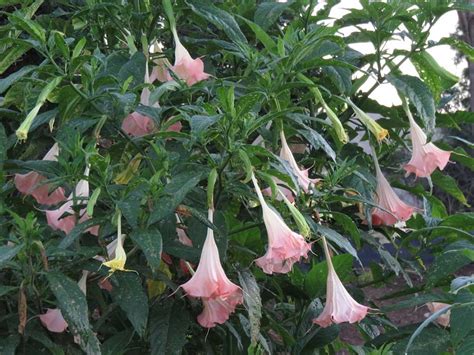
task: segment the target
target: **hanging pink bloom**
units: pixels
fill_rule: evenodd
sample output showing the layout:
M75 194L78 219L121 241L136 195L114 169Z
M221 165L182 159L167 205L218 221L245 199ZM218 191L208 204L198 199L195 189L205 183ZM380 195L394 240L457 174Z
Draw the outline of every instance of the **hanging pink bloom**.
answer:
M204 65L203 61L199 58L193 59L185 47L181 43L177 34L176 29L173 29L173 34L175 42L175 61L174 65L170 68L180 79L184 81L190 86L202 80L208 79L210 75L204 72ZM167 72L167 80L173 80L170 74Z
M150 118L137 112L134 112L130 114L123 120L121 129L128 134L134 137L140 137L152 133L155 127L154 121Z
M356 302L347 291L340 280L333 266L325 238L323 236L323 241L325 253L327 259L328 271L327 283L326 304L322 312L313 322L324 328L329 326L334 323L336 324L346 322L353 323L361 321L366 315L369 309L369 307L364 306Z
M56 308L54 309L50 309L48 308L46 313L39 315L40 320L43 325L51 332L58 333L62 333L68 328L68 324L64 319L60 310Z
M121 129L128 134L135 137L140 137L149 134L153 132L155 128L155 124L153 120L149 117L141 114L137 112L133 112L124 119L122 123ZM141 104L145 106L149 106L150 91L147 87L142 90L140 101ZM149 75L148 64L146 62L144 82L147 84L151 84L152 82ZM156 103L151 106L155 107L159 107L159 103Z
M38 203L46 205L53 205L65 200L64 189L59 187L49 193L50 186L48 184L44 183L45 177L33 171L26 174L15 174L14 182L17 190L26 195L32 195ZM57 156L59 153L59 147L57 143L55 143L43 158L43 160L50 161L57 161Z
M377 184L375 200L376 204L384 209L374 208L372 212L372 225L392 225L400 221L405 221L409 219L414 212L415 208L404 203L397 195L384 176L377 163L375 163L376 169Z
M189 296L195 297L199 297L208 299L221 297L224 301L230 298L242 299L242 292L240 287L230 281L227 277L221 264L217 247L214 238L214 234L212 229L208 228L205 242L203 246L200 261L196 271L190 280L181 286ZM213 211L210 209L208 213L208 217L211 222L213 221Z
M76 217L72 208L73 206L73 194L71 194L66 202L56 210L50 210L46 211L47 222L50 227L55 230L61 230L67 234L73 229L76 224ZM87 180L80 180L75 188L75 195L77 200L78 198L80 203L84 203L84 199L89 199L89 184ZM85 208L80 211L81 216L79 220L79 224L90 218L86 213L86 209ZM88 232L94 235L98 236L98 226L95 226L88 229ZM89 168L86 168L84 175L89 176ZM67 213L67 216L60 218Z
M267 230L268 240L268 246L266 254L255 261L258 266L267 274L278 273L288 273L292 268L294 263L298 262L302 257L307 258L307 254L311 249L311 243L306 242L303 236L293 231L287 226L283 220L265 201L255 178L252 174L252 178L262 209L264 222Z
M437 167L443 171L449 160L451 152L442 150L437 147L432 143L427 143L427 136L409 113L410 128L412 144L412 158L404 167L408 175L413 173L418 177L429 177Z
M428 308L431 314L432 314L441 310L451 305L449 305L449 304L437 302L430 302L426 304ZM450 310L445 313L439 316L435 321L435 322L444 327L446 327L450 326Z
M280 153L280 157L288 162L294 173L298 179L298 183L305 193L308 193L310 185L313 185L320 181L319 179L309 179L308 174L309 169L304 170L300 170L300 169L288 145L283 130L280 134L282 146Z
M231 313L235 311L236 306L242 302L242 296L237 295L237 297L231 297L224 299L220 297L213 299L202 299L203 304L204 308L202 313L197 317L198 323L203 327L208 328L212 328L218 324L222 324L226 322L229 318Z

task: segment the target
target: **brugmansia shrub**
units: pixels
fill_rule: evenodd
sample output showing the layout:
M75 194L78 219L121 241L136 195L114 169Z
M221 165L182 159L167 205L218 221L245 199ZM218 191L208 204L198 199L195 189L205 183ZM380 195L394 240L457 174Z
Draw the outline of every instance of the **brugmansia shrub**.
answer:
M468 202L454 179L442 172L447 164L474 165L462 146L472 143L443 135L443 128L473 122L473 115L465 112L439 113L449 99L441 94L458 81L427 52L427 48L447 43L474 59L474 48L452 37L428 42L429 30L447 11L469 9L468 5L421 2L367 2L334 22L329 14L336 1L321 5L314 1L263 2L245 1L95 1L3 1L1 55L0 194L0 353L106 354L245 353L331 353L343 349L356 353L474 353L473 277L455 273L473 260L473 213L450 214L432 191L443 190L467 206ZM406 286L393 296L409 296L384 308L364 292L366 286L381 287L399 278ZM417 324L397 327L385 313L427 304L433 315ZM382 82L396 88L401 104L387 108L369 97ZM363 346L345 342L337 335L349 324ZM406 60L414 64L420 76L405 75L399 68ZM350 44L370 42L376 50L360 54ZM407 41L411 50L390 50L387 41ZM372 79L373 87L361 91L361 86ZM340 30L352 26L353 32L344 36Z

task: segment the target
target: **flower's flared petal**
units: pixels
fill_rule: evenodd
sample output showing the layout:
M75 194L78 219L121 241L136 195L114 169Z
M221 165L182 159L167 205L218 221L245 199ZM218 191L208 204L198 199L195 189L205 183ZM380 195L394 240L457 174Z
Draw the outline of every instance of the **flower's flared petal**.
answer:
M404 167L408 175L413 173L418 177L428 177L433 173L436 168L443 170L449 161L451 152L440 149L432 143L427 143L427 137L419 125L409 116L411 137L412 143L412 155L411 159Z
M340 280L331 264L330 263L328 274L327 285L326 304L322 313L312 322L324 328L329 326L334 323L338 324L345 322L353 323L361 321L367 315L369 308L356 302L347 291Z
M206 328L212 328L218 324L222 324L226 322L229 318L230 314L234 312L237 305L242 303L243 298L242 296L242 292L235 294L229 298L224 298L220 297L215 299L203 299L203 304L204 308L202 313L197 317L198 323L202 326Z
M51 332L58 333L63 333L68 327L68 325L64 319L60 310L58 309L47 309L47 313L39 315L40 320L43 325Z

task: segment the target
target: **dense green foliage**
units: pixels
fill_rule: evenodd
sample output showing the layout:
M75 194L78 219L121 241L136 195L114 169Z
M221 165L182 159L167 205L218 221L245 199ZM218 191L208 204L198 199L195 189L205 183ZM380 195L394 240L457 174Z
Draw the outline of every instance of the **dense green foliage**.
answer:
M410 101L412 114L428 135L474 122L474 115L468 112L438 113L450 99L441 94L457 82L425 49L447 43L474 59L474 49L459 40L444 38L437 43L427 41L430 29L448 10L463 9L464 5L430 5L436 2L362 2L362 10L352 10L336 22L328 19L336 0L315 9L317 1L299 0L285 2L177 0L173 5L178 35L193 58L201 57L211 77L190 86L172 74L175 81L144 83L145 67L164 57L173 63L175 45L163 4L153 0L23 0L0 1L4 17L0 30L0 261L0 353L107 354L287 353L298 354L331 353L344 348L354 353L403 353L410 341L409 354L474 353L474 277L456 278L455 272L474 261L474 213L448 215L442 201L432 194L433 186L470 205L454 179L437 169L430 178L404 178L403 166L409 159L409 122L402 106L385 107L368 97L379 84L388 82ZM262 187L274 186L272 176L298 192L295 203L310 228L313 253L285 275L267 275L252 261L266 252L267 236L258 199L249 180L252 168ZM325 236L334 249L333 265L354 299L375 309L379 307L363 296L362 285L382 286L400 276L407 285L398 295L410 295L405 301L374 311L355 326L366 345L347 345L338 337L340 325L322 328L312 323L325 303L327 264L319 238ZM208 226L214 230L222 264L229 278L244 289L244 302L225 324L206 330L195 321L203 303L186 297L178 286L190 278L180 259L197 266ZM76 215L86 207L91 219L75 226L68 234L48 227L44 210L58 208L41 205L16 190L13 175L33 171L43 174L52 188L62 186L68 196L81 179L89 180L90 199L73 198ZM375 174L372 157L356 142L363 140L374 147L382 169L392 185L412 195L419 203L417 213L403 225L375 227L366 218L374 206ZM448 329L430 322L397 328L386 316L386 312L422 305L433 300L451 304L451 325ZM294 153L299 165L310 168L310 177L322 179L310 194L303 194L288 163L279 157L281 128L292 146L306 145L304 153ZM98 281L109 274L96 255L107 259L106 245L116 238L120 214L127 261L125 267L133 272L117 271L110 276L111 292L99 288ZM134 110L153 119L157 130L141 137L130 137L121 128L122 121ZM464 152L473 143L451 137L435 144L452 152L450 160L474 170L474 159ZM379 143L355 115L348 99L364 111L383 116L377 122L390 133ZM60 308L70 330L65 333L49 333L37 317L48 308ZM207 221L207 180L212 168L218 172L214 193L215 223ZM293 230L299 230L288 207L274 197L266 197ZM178 243L175 212L193 244L193 248ZM386 50L386 42L397 39L411 42L411 50ZM419 78L399 72L400 64L408 60L416 66ZM57 161L40 160L56 141L61 149ZM373 53L358 53L350 44L372 42ZM145 87L151 90L150 101L160 105L140 105L140 94ZM26 137L15 133L27 117L34 117ZM84 270L89 271L86 296L76 284ZM378 80L369 91L358 90L371 76ZM160 43L164 51L149 54L149 44ZM341 121L350 141L345 143L336 118ZM100 227L98 238L86 231L97 223ZM353 33L343 36L338 30L355 25ZM180 131L167 129L178 121L183 125ZM262 138L266 147L251 143ZM337 117L327 117L330 109Z

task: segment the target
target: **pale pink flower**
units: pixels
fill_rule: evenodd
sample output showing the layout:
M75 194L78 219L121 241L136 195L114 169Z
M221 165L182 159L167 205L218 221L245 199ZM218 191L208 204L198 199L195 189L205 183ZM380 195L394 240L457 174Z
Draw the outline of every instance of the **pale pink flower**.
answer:
M188 296L210 299L220 298L224 300L236 298L242 300L242 291L240 287L230 281L226 275L220 261L218 249L214 239L214 234L212 229L208 228L205 242L203 246L199 264L195 273L190 280L181 286ZM209 208L208 217L211 222L213 221L213 211Z
M347 291L338 276L333 266L325 238L323 237L323 241L325 253L327 259L328 271L327 281L326 304L322 312L313 322L324 328L329 326L334 323L336 324L346 322L353 323L361 321L366 315L370 308L362 305L356 302Z
M62 315L61 310L56 308L54 309L50 309L48 308L46 313L39 315L40 320L44 327L45 327L51 332L57 333L61 333L65 331L68 327L67 323L64 319Z
M222 324L226 322L229 318L231 313L235 311L236 306L242 302L242 295L235 297L230 297L225 299L220 297L213 299L202 299L204 309L202 313L198 315L197 319L199 324L203 327L208 328L212 328L218 324Z
M124 119L122 123L121 129L128 134L135 137L140 137L149 134L153 132L155 128L155 124L152 118L141 114L137 112L133 112ZM150 91L147 87L142 90L140 101L141 104L145 106L149 106ZM146 63L144 82L149 85L151 82L148 69L148 63ZM151 106L155 107L159 107L159 103L156 103Z
M46 205L53 205L65 200L64 189L59 187L49 193L50 186L48 184L44 183L45 177L35 172L32 171L26 174L15 174L14 182L17 190L26 195L30 195L34 197L38 203ZM55 143L43 158L43 160L50 161L57 161L57 157L59 153L59 147L57 143Z
M309 169L303 170L300 169L288 145L283 131L281 131L280 134L282 146L280 153L280 157L288 162L298 180L298 183L305 193L309 192L310 185L316 184L320 179L309 179L308 174Z
M263 217L267 232L268 238L268 245L266 253L263 257L258 258L255 262L266 274L279 273L288 273L292 268L294 263L298 262L302 257L307 258L307 254L311 249L311 243L306 242L303 236L293 231L287 226L283 220L265 201L254 175L252 173L252 178L263 212Z
M445 308L451 305L449 305L449 304L437 302L430 302L426 304L428 308L431 314L432 314ZM435 321L435 322L444 327L448 327L450 324L450 310L445 313L439 316Z
M377 162L375 165L376 171L377 185L375 199L376 204L384 209L374 208L372 212L372 225L392 225L400 221L405 221L409 219L414 212L415 208L403 202L397 195L387 180L384 176Z
M57 209L53 210L47 210L46 213L48 224L53 230L61 230L67 234L73 229L76 224L76 217L73 208L73 194L71 194L66 202ZM85 204L85 200L89 198L89 185L88 181L83 179L79 181L75 188L75 195L81 204ZM87 214L85 208L80 211L81 216L79 220L79 224L90 218ZM88 229L88 232L94 235L98 236L98 226L95 226ZM84 175L89 176L89 168L86 168ZM61 218L64 214L69 214L62 218Z
M140 137L152 133L155 127L154 121L150 118L137 112L134 112L130 114L123 120L121 128L124 132L134 137Z
M442 150L437 147L432 143L427 143L427 136L409 113L410 128L412 144L412 158L404 167L408 175L413 173L418 177L429 177L437 167L443 171L449 160L451 152Z
M176 29L173 29L173 34L175 42L175 61L174 65L170 68L180 79L184 81L190 86L202 80L208 79L210 75L204 72L204 65L203 61L199 58L193 59L185 47L181 43L177 34ZM172 80L171 74L167 73L167 80Z

